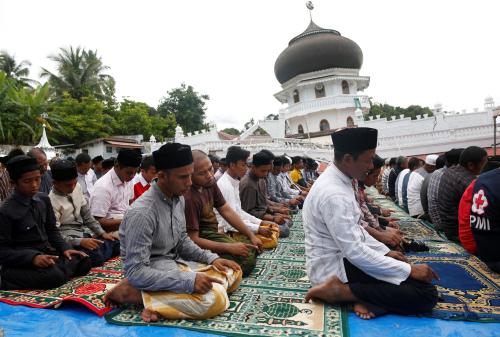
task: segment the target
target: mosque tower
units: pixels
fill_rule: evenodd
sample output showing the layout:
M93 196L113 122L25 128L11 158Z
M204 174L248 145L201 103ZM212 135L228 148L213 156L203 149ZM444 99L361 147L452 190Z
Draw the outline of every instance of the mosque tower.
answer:
M286 105L280 112L280 119L285 119L286 137L310 139L317 143L331 144L330 134L335 130L342 127L354 127L363 122L363 116L369 112L370 106L368 96L357 94L369 86L370 78L359 74L363 61L363 54L361 48L353 41L341 35L337 30L321 28L313 21L311 15L311 21L304 32L291 39L287 47L277 58L274 68L275 76L281 85L282 90L274 95L277 100ZM313 9L312 3L308 1L307 6L309 10Z

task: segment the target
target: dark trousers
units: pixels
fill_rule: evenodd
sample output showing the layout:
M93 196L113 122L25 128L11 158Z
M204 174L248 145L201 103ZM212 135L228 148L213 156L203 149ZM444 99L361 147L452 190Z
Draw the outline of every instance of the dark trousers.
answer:
M70 260L61 256L59 258L54 266L47 268L35 268L37 267L27 268L10 267L3 266L0 272L0 289L5 290L40 289L50 289L59 287L68 281L71 277L85 275L91 269L91 262L90 258L73 255Z
M119 240L111 241L113 240L104 240L103 244L94 250L90 250L78 247L78 249L83 251L88 254L90 258L92 263L92 267L101 266L109 259L116 256L120 255L120 245Z
M400 285L396 285L376 279L368 275L345 259L343 259L349 286L353 294L361 301L372 305L388 312L404 315L414 315L429 312L434 307L438 300L438 293L435 286L431 284L422 282L409 278L401 283Z

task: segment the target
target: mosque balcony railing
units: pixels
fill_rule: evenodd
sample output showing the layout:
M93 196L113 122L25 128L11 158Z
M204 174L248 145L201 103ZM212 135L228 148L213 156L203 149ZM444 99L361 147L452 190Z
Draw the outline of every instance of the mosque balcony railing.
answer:
M358 99L362 109L369 109L370 107L369 97L365 95L339 95L335 96L329 96L301 102L295 103L279 111L283 113L285 118L291 118L305 115L313 112L332 109L356 108L356 99Z
M478 141L477 145L489 146L488 144L489 138L493 138L493 125L484 125L482 126L469 127L445 130L425 132L397 136L379 137L377 150L383 151L383 150L396 148L401 149L413 147L424 148L438 144L458 144L462 142ZM480 143L485 143L484 145Z

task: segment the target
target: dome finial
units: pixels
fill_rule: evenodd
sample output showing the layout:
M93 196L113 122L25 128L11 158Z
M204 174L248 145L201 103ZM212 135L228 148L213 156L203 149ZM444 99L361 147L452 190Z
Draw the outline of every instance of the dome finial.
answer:
M307 9L309 10L310 16L311 22L312 20L312 10L314 9L314 5L313 5L312 1L307 1L306 4Z

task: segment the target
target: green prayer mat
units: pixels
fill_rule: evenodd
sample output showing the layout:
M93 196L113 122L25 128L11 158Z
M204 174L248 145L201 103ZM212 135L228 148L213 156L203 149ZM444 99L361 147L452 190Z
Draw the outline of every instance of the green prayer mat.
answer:
M301 212L293 216L296 220L291 230L291 234L288 240L280 239L278 247L272 250L268 250L259 255L256 266L249 277L243 279L239 289L230 296L230 307L225 313L208 320L161 320L149 325L183 328L203 332L232 336L297 336L348 337L347 310L338 306L332 306L319 303L304 303L304 297L310 285L305 268L305 259L304 236L301 218ZM106 314L105 318L109 323L121 325L147 325L140 316L142 308L130 306Z

